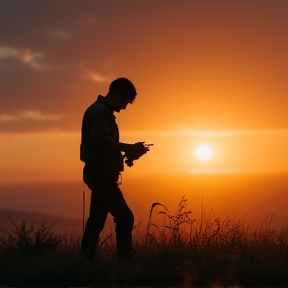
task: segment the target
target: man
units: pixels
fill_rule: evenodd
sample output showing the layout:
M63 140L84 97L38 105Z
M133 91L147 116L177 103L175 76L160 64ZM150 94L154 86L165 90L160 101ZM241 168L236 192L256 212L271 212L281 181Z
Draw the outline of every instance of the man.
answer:
M99 95L96 101L85 111L82 123L82 127L80 153L80 159L85 163L83 171L83 182L92 190L91 194L90 213L86 225L81 245L81 252L83 256L90 259L94 258L100 232L103 230L108 213L112 215L116 224L116 236L118 255L119 259L130 257L132 246L132 231L134 223L134 217L132 212L126 203L119 187L118 178L120 173L124 170L122 152L136 160L148 151L143 142L138 142L134 144L123 143L119 142L119 132L114 113L126 109L128 103L132 104L137 95L136 90L132 82L125 78L119 78L111 82L107 96Z

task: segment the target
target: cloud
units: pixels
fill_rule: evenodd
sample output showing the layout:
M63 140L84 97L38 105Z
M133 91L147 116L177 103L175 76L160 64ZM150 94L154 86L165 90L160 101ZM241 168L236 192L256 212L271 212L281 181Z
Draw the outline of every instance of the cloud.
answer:
M244 136L257 135L288 135L288 129L254 129L256 130L250 129L252 130L237 130L215 131L210 131L188 130L179 130L157 131L123 131L122 134L124 133L128 136L148 136L171 137L226 137Z
M194 168L189 170L190 175L191 174L271 174L288 173L288 169L285 167L267 168L247 167L245 168Z
M60 30L48 30L47 33L49 35L56 38L64 40L69 38L70 34L68 31Z
M0 114L0 122L14 122L26 120L41 121L55 121L59 120L63 118L63 115L55 114L56 115L50 114L45 114L39 111L31 110L25 110L27 111L22 111L16 114Z
M36 70L40 70L44 69L45 66L42 61L45 57L43 53L30 50L31 49L22 49L13 47L1 46L0 47L0 62L2 59L2 61L6 59L16 59L32 68Z
M86 25L90 25L94 23L95 22L95 18L88 16L84 17L82 17L78 18L79 23L86 24Z
M112 78L110 75L105 76L98 72L93 72L95 71L88 70L85 74L85 78L93 81L98 83L109 82L113 79Z

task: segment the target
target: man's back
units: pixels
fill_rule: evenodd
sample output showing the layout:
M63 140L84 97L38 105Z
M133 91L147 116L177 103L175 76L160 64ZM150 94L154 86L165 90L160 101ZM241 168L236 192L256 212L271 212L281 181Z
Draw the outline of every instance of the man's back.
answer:
M80 158L82 162L98 167L102 171L108 172L110 170L118 170L118 172L123 170L123 158L121 152L113 149L108 149L105 146L105 137L114 140L115 142L119 142L119 132L114 115L107 105L103 96L99 95L97 101L88 107L84 114L82 124L82 130L80 150Z

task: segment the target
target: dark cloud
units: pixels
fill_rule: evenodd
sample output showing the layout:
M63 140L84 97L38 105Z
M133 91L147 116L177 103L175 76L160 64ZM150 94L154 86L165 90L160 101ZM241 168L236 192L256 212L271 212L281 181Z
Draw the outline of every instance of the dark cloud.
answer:
M5 27L1 31L1 45L33 50L42 52L49 56L51 61L67 63L69 61L73 63L78 60L84 59L89 60L90 57L99 59L105 55L109 55L115 49L116 41L122 37L121 32L125 31L129 26L132 14L130 15L126 13L131 1L114 1L66 0L54 2L44 0L40 2L36 0L18 1L7 1L3 0L0 4L1 27Z
M49 117L45 120L20 118L16 121L1 121L1 131L29 131L46 130L52 127L66 129L75 124L71 118L77 109L75 103L78 97L86 92L86 88L91 89L93 79L87 78L87 71L104 70L103 78L106 74L105 56L95 49L88 50L84 47L91 47L90 41L82 39L82 30L87 31L92 23L90 13L98 6L89 2L85 5L79 6L76 1L67 1L51 3L51 1L44 1L40 3L36 1L21 2L17 1L1 1L0 6L1 31L0 40L0 95L1 99L0 114L0 119L12 119L21 111L37 111L52 115L64 115L70 119L70 125L65 122L65 118L52 121ZM102 77L99 71L98 77Z
M287 87L282 86L286 79L288 63L287 55L288 43L285 37L288 25L286 15L288 4L262 0L260 8L257 1L245 1L246 5L228 1L169 1L153 1L117 0L98 1L90 0L63 0L59 1L43 0L0 0L0 122L1 131L38 131L55 129L72 130L78 129L84 107L102 91L106 92L109 81L115 77L131 75L140 82L150 102L145 108L150 108L152 102L159 107L167 106L166 111L172 108L158 95L166 95L171 91L179 91L180 103L186 103L191 86L201 86L207 90L207 83L218 88L230 81L230 71L234 70L235 87L251 84L248 80L255 76L257 82L257 69L265 72L267 62L276 71L268 73L279 74L278 80L272 84L277 87L278 107L273 101L273 111L279 109L281 112L270 114L271 119L276 113L278 123L285 123L283 99ZM198 107L203 108L203 118L209 113L212 118L224 112L214 111L214 103L221 101L227 106L230 100L227 95L216 100L209 89L209 93L202 93L200 98L195 99L195 108L176 104L177 108L182 109L183 121L193 121L191 111L200 114ZM249 110L251 100L245 95L244 91L237 113L231 112L236 106L231 104L229 114L239 117L233 122L241 123L241 116ZM43 119L22 117L32 110L39 115L47 115ZM223 71L229 75L218 86L217 82ZM219 95L226 89L222 88L215 94ZM174 111L175 119L179 118L179 113ZM63 115L55 120L52 115ZM254 112L251 112L251 119L255 118ZM266 112L262 114L261 119L266 117Z
M106 86L112 77L113 60L111 63L111 55L115 56L115 51L118 32L112 28L118 26L117 16L120 24L123 16L119 14L119 3L111 0L112 8L103 1L58 1L53 3L49 1L4 1L0 2L0 70L0 98L1 102L0 111L1 131L34 131L52 129L72 129L76 127L75 116L82 113L84 108L76 104L87 95L91 97L91 93L96 93L97 89ZM17 116L26 111L37 111L45 115L64 115L66 116L53 122L49 117L44 121ZM17 121L12 120L18 117ZM115 17L114 21L109 21Z

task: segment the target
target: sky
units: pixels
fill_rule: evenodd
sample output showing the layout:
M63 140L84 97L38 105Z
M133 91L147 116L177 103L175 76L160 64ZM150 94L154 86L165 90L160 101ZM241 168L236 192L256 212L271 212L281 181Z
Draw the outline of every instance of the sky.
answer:
M288 2L284 0L237 0L233 1L215 0L196 1L192 0L158 0L152 1L114 0L96 1L88 0L36 1L0 0L0 184L8 185L62 181L81 181L83 164L79 160L80 131L83 112L100 94L106 95L111 81L119 77L126 77L134 83L137 90L137 97L134 103L117 115L121 141L132 143L143 141L154 144L150 152L124 173L127 180L141 176L190 175L288 175L288 17ZM202 161L195 156L198 145L209 145L213 154L209 161ZM281 180L281 201L287 200L287 182Z

